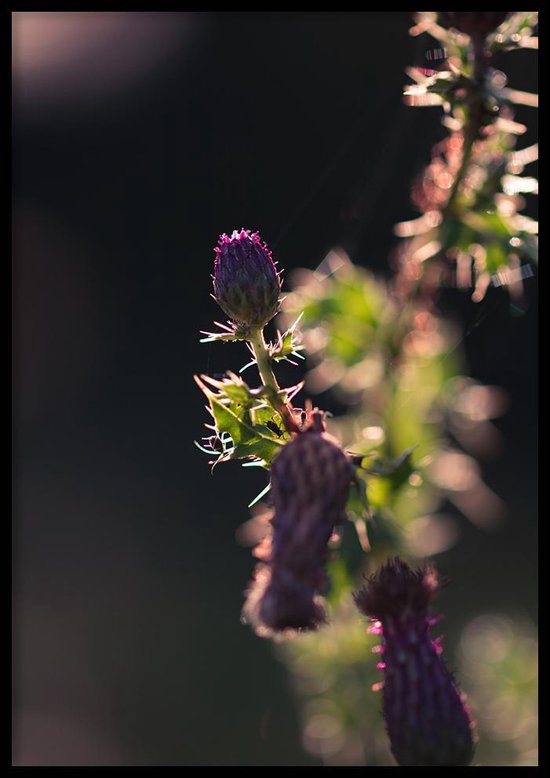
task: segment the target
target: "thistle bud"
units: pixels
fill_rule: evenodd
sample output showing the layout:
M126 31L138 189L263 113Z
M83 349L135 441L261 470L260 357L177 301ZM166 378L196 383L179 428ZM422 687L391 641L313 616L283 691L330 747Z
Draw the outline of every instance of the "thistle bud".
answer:
M271 543L263 564L257 569L254 583L249 589L243 613L246 619L254 622L260 633L279 632L289 629L313 630L326 619L321 599L316 595L325 587L326 577L324 569L328 543L335 525L342 519L352 475L352 465L336 439L326 433L321 413L314 411L311 417L311 427L297 434L274 459L271 471L271 491L274 509Z
M504 22L510 12L500 12L496 11L488 12L471 12L463 11L461 12L440 12L440 22L446 26L452 27L468 35L474 39L483 40L499 26Z
M281 282L273 261L271 252L265 243L261 241L259 234L242 229L239 233L236 229L230 237L225 234L221 235L215 253L213 284L215 300L230 318L242 325L254 327L263 327L278 311Z
M441 645L430 638L429 628L437 619L428 617L428 606L440 589L437 574L433 567L427 565L416 571L397 558L382 566L354 596L359 610L376 622L372 630L381 634L383 643L383 713L393 755L400 766L468 766L473 758L473 725L459 689L441 657Z

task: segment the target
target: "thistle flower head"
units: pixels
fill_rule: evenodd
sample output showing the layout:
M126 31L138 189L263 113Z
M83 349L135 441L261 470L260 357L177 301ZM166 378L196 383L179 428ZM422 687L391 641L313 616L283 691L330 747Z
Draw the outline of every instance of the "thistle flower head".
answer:
M383 711L392 752L399 766L467 766L471 762L474 747L473 728L463 697L441 656L442 649L438 640L432 641L428 631L435 619L428 617L428 606L439 590L437 574L434 568L428 565L415 571L400 559L394 559L384 565L368 579L362 589L354 595L357 606L363 613L376 621L375 630L381 633L383 644Z
M256 572L254 582L247 592L247 600L243 612L246 619L254 623L260 633L281 632L291 629L312 630L325 620L322 601L318 594L327 583L324 568L327 552L327 546L335 525L342 519L352 475L352 465L337 440L325 432L320 412L313 412L310 427L295 436L274 459L271 471L271 491L274 509L272 539L266 561Z
M382 622L390 620L404 621L411 617L425 618L430 603L440 590L436 569L428 565L415 571L399 558L395 558L384 565L373 575L369 578L366 585L354 595L357 606L365 615Z
M259 234L244 229L234 232L230 235L222 234L215 249L213 284L215 300L230 318L240 324L253 327L262 327L278 312L281 282L269 249L266 243L261 241Z

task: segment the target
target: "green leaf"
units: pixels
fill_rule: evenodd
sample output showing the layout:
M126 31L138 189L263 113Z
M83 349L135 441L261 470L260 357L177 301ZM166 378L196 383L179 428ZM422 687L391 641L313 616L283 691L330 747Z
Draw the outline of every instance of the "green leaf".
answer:
M250 403L251 398L248 389L245 385L241 385L231 382L227 382L223 388L223 394L231 400L238 404L247 405Z
M271 407L266 405L267 406L262 406L251 409L251 418L255 427L264 427L268 428L268 422L275 423L278 427L282 422L280 415L275 413ZM265 434L273 435L273 432L269 432Z
M462 215L462 219L465 224L483 236L509 238L513 235L513 231L500 214L495 211L485 212L486 213L467 212Z
M468 226L458 219L449 215L448 220L441 225L440 234L441 247L443 251L447 251L452 248L457 248L462 251L467 252L471 244L475 242L476 234L475 230Z
M391 491L395 491L408 481L411 475L415 472L415 468L412 462L412 454L417 446L412 446L401 453L398 457L391 461L380 459L376 460L369 465L366 472L388 480L390 485Z
M486 245L486 268L488 272L493 273L497 272L502 267L507 265L509 252L509 246L508 242L504 243L492 242Z
M361 471L361 469L357 467L354 479L350 487L347 507L347 511L351 516L353 520L358 518L361 519L370 517L372 512L367 490L367 482L365 476L365 471Z
M265 393L264 386L257 389L253 389L247 385L241 377L229 371L228 370L226 379L218 380L206 375L202 376L203 381L215 388L223 395L240 402L255 401L258 397L262 397Z
M284 444L283 442L275 439L270 439L262 435L256 435L258 436L246 443L237 444L227 459L244 459L252 457L256 457L266 465L270 465L272 460Z
M220 455L220 460L256 457L267 462L271 460L284 444L267 426L256 427L252 419L252 414L260 409L252 412L248 403L238 403L227 396L228 382L218 382L205 376L201 377L213 385L221 385L224 391L214 392L199 377L195 376L196 382L208 399L209 405L215 424L215 430L219 437L225 434L231 437L234 446ZM243 388L234 384L233 389Z
M289 357L293 356L303 360L305 358L298 352L304 349L300 342L300 337L296 335L295 330L303 314L302 312L289 328L283 333L278 332L278 339L274 344L270 344L268 349L270 358L276 362L285 360L290 361Z

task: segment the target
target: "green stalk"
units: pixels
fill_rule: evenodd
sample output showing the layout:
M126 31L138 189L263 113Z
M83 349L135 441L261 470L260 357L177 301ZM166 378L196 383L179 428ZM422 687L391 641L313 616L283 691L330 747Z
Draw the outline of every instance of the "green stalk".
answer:
M270 390L268 398L275 411L279 413L288 432L298 432L299 428L295 420L293 408L290 402L286 402L281 398L279 386L271 366L271 361L263 334L263 329L259 329L249 335L249 342L252 348L257 364L259 372L263 385Z
M475 141L482 125L483 105L483 97L482 92L485 75L490 63L490 59L485 52L485 41L474 43L471 53L471 65L475 85L475 89L470 93L468 103L468 115L465 127L463 129L463 152L460 168L455 177L449 198L443 212L444 217L453 211L460 186L469 168Z

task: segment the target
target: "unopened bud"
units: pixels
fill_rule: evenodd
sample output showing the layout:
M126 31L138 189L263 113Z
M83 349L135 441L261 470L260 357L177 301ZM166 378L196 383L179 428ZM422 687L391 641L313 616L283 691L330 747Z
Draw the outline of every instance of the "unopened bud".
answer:
M242 229L239 233L236 229L230 237L225 234L221 235L215 250L213 282L215 300L230 318L239 324L254 327L262 327L278 312L281 282L273 261L271 252L265 243L261 241L259 234Z

